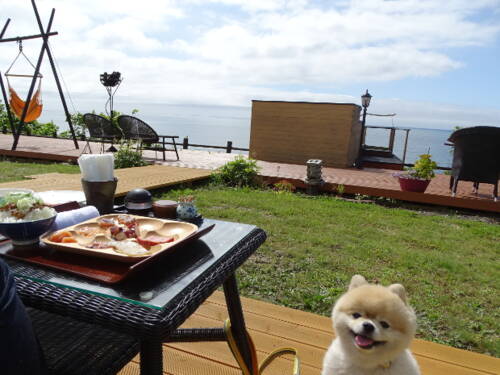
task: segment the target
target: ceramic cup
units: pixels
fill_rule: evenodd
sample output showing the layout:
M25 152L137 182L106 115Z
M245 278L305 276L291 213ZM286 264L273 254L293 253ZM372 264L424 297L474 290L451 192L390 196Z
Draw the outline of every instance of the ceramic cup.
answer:
M115 176L114 180L108 181L87 181L82 179L82 185L86 199L87 205L95 206L101 215L106 214L113 212L114 198L115 193L117 184L117 179Z
M177 217L182 220L190 220L196 218L198 214L197 210L193 202L179 202L176 210L177 214Z

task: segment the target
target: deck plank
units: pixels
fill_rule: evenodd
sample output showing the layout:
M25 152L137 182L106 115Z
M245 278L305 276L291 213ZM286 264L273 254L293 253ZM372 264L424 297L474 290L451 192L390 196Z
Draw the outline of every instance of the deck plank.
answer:
M242 303L245 313L245 317L255 315L261 316L265 319L279 320L313 329L316 333L313 340L313 344L318 344L324 334L333 337L333 330L330 318L261 301L253 299L242 297ZM426 357L436 359L442 361L476 369L489 373L495 374L500 373L500 359L485 355L419 339L415 339L412 344L411 348L414 354L421 357ZM213 294L206 303L218 305L222 311L225 307L224 295L219 292ZM202 306L200 313L204 311Z
M142 167L118 169L114 171L115 176L118 180L115 196L124 196L130 190L140 187L147 189L155 189L173 185L207 179L210 175L210 171L206 170L174 167L165 165L151 165ZM59 190L82 190L81 179L81 174L50 173L40 175L30 176L29 180L16 181L0 183L0 188L28 188L36 191Z
M324 354L333 337L330 318L247 298L241 298L247 326L257 348L257 354L260 361L272 351L279 347L290 346L297 348L301 359L302 375L319 375ZM213 343L172 343L164 344L164 374L174 375L211 374L229 375L238 374L237 365L226 343L222 342ZM500 373L500 359L421 340L414 340L412 349L424 375L492 375ZM221 326L227 315L223 292L216 292L183 324L184 328ZM287 356L279 359L266 371L265 375L291 374L292 356ZM138 355L136 358L123 369L120 375L139 374Z

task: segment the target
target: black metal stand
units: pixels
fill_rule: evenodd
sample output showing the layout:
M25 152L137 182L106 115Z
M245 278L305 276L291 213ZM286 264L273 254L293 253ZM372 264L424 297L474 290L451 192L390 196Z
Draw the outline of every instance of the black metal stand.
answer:
M110 109L109 114L109 118L112 125L115 126L117 125L114 123L113 115L114 99L114 95L118 89L122 81L121 73L117 72L113 72L109 76L108 73L103 73L100 77L101 83L104 85L109 97L108 101L107 100L106 107L108 102ZM105 151L110 152L115 152L119 151L114 147L112 140L110 147Z
M32 6L36 17L40 32L41 33L37 35L21 36L13 38L9 38L3 39L3 36L10 22L10 17L6 22L0 34L0 42L17 42L28 39L43 38L43 43L39 55L32 81L28 93L17 130L11 114L10 108L2 76L0 73L0 84L4 101L6 108L14 139L12 147L12 151L16 150L21 132L26 116L30 101L31 101L37 77L38 77L45 52L47 52L52 70L66 117L74 143L76 149L79 149L79 147L74 130L71 119L57 73L51 51L48 45L48 37L59 34L56 32L51 32L51 28L55 13L55 9L52 10L46 30L44 30L35 2L35 0L31 0Z

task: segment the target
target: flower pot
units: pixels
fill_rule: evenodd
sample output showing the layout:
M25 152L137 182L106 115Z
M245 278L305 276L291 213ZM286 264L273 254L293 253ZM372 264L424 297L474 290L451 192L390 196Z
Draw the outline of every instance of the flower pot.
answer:
M421 193L425 192L426 189L430 182L430 180L424 180L411 178L399 177L398 178L400 185L402 191L421 192Z

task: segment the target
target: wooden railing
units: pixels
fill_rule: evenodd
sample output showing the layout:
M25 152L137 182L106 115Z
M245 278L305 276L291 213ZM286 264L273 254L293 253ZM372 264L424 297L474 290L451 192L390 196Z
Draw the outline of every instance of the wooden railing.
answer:
M228 140L225 146L211 145L207 145L190 143L187 135L183 140L182 144L182 148L186 150L190 147L194 147L208 149L219 149L224 150L228 153L232 153L232 151L242 151L249 152L248 148L237 147L233 146L233 142ZM58 136L57 132L54 132L51 136L45 135L31 135L31 129L27 128L26 135L31 136L46 138L69 139ZM86 141L85 134L76 138L82 141ZM0 130L5 134L10 133L5 127ZM173 145L173 142L164 142L168 145ZM111 142L105 139L104 143L109 143ZM178 142L176 146L179 146Z

